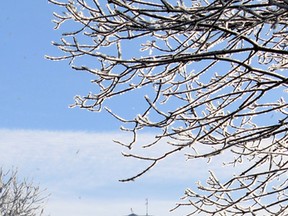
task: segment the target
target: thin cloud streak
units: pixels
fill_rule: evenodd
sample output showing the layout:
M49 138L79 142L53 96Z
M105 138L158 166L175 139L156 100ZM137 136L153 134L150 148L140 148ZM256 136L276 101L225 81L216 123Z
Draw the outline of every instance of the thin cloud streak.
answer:
M47 205L48 212L55 216L66 215L101 215L109 216L116 215L118 206L124 206L120 209L127 211L134 206L141 206L137 203L145 202L146 196L153 200L154 210L154 216L167 215L170 208L173 208L178 199L182 195L185 188L189 182L192 186L191 178L196 172L202 172L200 168L201 164L195 164L189 167L183 157L169 159L158 166L137 181L129 183L119 183L118 180L135 174L144 167L141 161L130 160L125 158L120 154L123 148L113 142L111 138L120 137L126 139L122 134L112 133L69 132L57 131L25 130L16 130L0 129L0 162L5 170L13 167L17 167L20 177L31 179L52 194ZM112 214L105 213L106 209L116 211ZM152 135L146 134L145 140L149 139ZM170 215L179 215L179 211L169 214ZM97 205L91 203L103 203Z
M91 216L97 215L110 216L128 214L130 208L139 208L145 206L145 199L149 198L153 207L152 215L159 216L179 216L189 212L189 209L181 209L174 212L168 213L175 205L183 195L185 188L189 187L193 189L196 181L204 182L208 174L208 169L212 169L221 179L232 176L236 169L232 167L223 169L222 162L232 158L227 154L222 154L213 159L212 163L207 164L207 160L196 160L186 161L182 152L159 163L156 167L134 182L120 183L119 179L128 178L145 168L143 161L123 157L120 151L128 151L111 140L115 138L127 142L129 138L121 133L110 132L104 133L96 133L81 131L55 131L33 130L18 130L0 129L0 163L4 169L18 168L20 177L31 179L52 194L47 205L47 212L54 216L71 215L80 215ZM153 138L153 134L144 134L139 142L147 142ZM156 155L163 151L166 144L154 149L152 154ZM135 151L143 153L140 148Z

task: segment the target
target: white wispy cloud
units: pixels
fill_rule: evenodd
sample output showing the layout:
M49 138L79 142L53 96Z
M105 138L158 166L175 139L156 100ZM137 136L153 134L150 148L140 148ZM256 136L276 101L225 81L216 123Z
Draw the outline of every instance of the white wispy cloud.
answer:
M53 216L67 215L72 216L80 215L89 216L95 215L112 216L128 214L131 207L141 215L145 209L145 197L151 198L151 213L156 216L168 216L185 215L190 209L182 209L172 213L168 213L183 194L186 187L194 187L196 181L203 181L207 178L209 168L221 174L221 178L232 174L227 169L223 172L221 163L227 155L218 156L223 160L215 160L207 166L207 160L186 161L184 155L180 152L158 164L157 166L135 182L121 183L117 180L130 177L145 168L145 163L139 160L124 158L120 152L128 150L116 144L111 139L117 138L128 141L128 137L120 133L109 132L105 133L95 133L79 131L53 131L31 130L16 130L0 129L0 164L5 170L17 166L20 177L31 179L43 188L47 188L47 192L51 193L46 209ZM153 139L153 134L144 134L138 142L142 143ZM161 145L151 153L156 155L165 150L165 145ZM233 167L229 170L233 172Z
M106 133L76 132L29 130L14 130L0 129L0 163L4 169L9 169L13 167L18 167L19 176L31 179L52 194L47 205L47 211L56 216L61 215L96 215L113 216L122 209L121 215L132 207L144 207L146 196L154 200L151 205L155 205L154 211L156 216L167 215L170 208L174 207L174 203L178 201L191 177L197 173L201 173L203 169L200 169L199 164L195 164L190 166L186 163L184 157L175 157L167 160L138 180L130 183L121 183L117 181L135 174L144 167L142 162L124 158L121 154L123 148L116 144L111 140L115 137L121 137L125 139L124 135L110 132ZM152 135L147 134L144 139L148 140ZM178 212L170 214L178 216ZM112 214L106 213L108 209Z

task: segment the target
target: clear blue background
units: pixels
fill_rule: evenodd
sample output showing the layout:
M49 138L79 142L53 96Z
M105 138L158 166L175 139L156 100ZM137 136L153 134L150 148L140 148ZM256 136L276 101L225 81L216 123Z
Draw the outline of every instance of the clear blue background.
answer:
M54 25L51 20L53 19L52 12L59 8L53 5L48 4L46 0L28 1L11 0L1 2L2 11L0 15L0 49L1 47L0 60L1 65L0 72L0 97L1 101L0 112L0 128L19 128L61 130L82 130L99 131L116 130L120 124L106 113L100 114L89 112L85 110L75 109L67 109L74 102L73 98L76 94L85 95L94 88L89 83L92 77L84 73L74 71L68 66L68 62L53 62L44 58L45 55L62 55L56 48L51 45L51 41L56 41L60 39L60 32L53 30Z

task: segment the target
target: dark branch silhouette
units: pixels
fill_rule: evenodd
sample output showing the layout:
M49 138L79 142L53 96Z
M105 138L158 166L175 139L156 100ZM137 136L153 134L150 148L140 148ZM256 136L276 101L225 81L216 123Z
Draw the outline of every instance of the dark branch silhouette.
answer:
M73 69L89 73L94 76L95 89L86 96L75 96L75 106L92 111L101 111L103 106L107 111L124 124L123 131L132 133L133 137L130 143L116 142L127 147L130 152L123 155L151 162L150 166L132 177L121 181L132 181L144 174L159 162L179 151L186 155L188 159L194 161L203 158L222 160L219 155L228 155L234 158L230 161L221 160L235 167L235 174L224 180L219 177L211 170L206 183L198 185L198 192L187 188L184 201L177 206L187 205L191 206L191 214L220 215L252 214L271 215L287 215L288 197L287 191L288 147L287 129L288 121L287 89L288 85L287 71L288 65L288 0L246 0L187 1L151 0L111 0L107 1L87 0L74 0L66 2L48 1L62 8L63 13L55 13L55 29L63 27L65 32L60 42L52 43L65 54L59 57L46 57L52 60L68 60ZM107 99L115 98L130 94L141 95L146 104L146 108L137 112L133 118L124 118L125 114L119 114L106 105ZM137 143L137 137L141 131L152 131L157 134L153 143ZM154 157L151 151L161 143L167 143L161 155ZM143 145L145 152L142 156L134 153L135 145Z

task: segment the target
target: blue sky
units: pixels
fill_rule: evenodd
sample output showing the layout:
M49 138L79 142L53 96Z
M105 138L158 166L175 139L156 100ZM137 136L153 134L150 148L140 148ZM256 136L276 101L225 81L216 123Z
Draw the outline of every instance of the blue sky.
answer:
M52 62L45 59L45 55L55 55L59 54L56 48L51 45L51 40L59 40L59 33L53 30L54 25L51 20L53 19L53 10L57 9L54 5L48 4L46 0L21 2L12 0L4 3L3 8L5 8L0 16L1 36L1 40L0 44L2 52L1 57L1 72L0 88L2 105L0 111L1 127L13 129L18 128L61 130L83 130L98 131L117 130L118 124L108 115L95 115L85 111L74 109L67 109L68 106L74 102L73 97L77 94L86 94L92 87L88 85L91 78L86 74L73 71L70 69L66 62ZM107 124L102 124L104 118Z
M55 6L48 4L46 0L29 1L21 1L12 0L2 2L2 11L0 15L0 46L1 50L0 89L1 100L0 113L0 163L5 170L18 166L20 177L31 179L52 194L46 206L46 213L53 216L74 215L90 216L95 215L112 216L129 214L132 207L136 213L145 214L145 199L150 198L150 213L156 216L183 215L186 210L182 210L169 214L168 212L183 194L185 187L192 186L199 176L203 175L203 164L187 164L182 157L173 158L162 164L142 178L135 182L127 183L119 183L118 179L128 177L140 170L144 164L125 159L121 155L122 149L111 141L113 137L122 136L118 131L119 123L106 113L92 113L84 110L68 108L76 94L84 95L91 90L89 75L71 70L66 62L52 62L45 59L45 55L56 55L60 53L51 45L51 41L60 39L59 32L53 31L52 15ZM149 134L147 134L145 139L149 139ZM117 101L113 104L118 106Z

